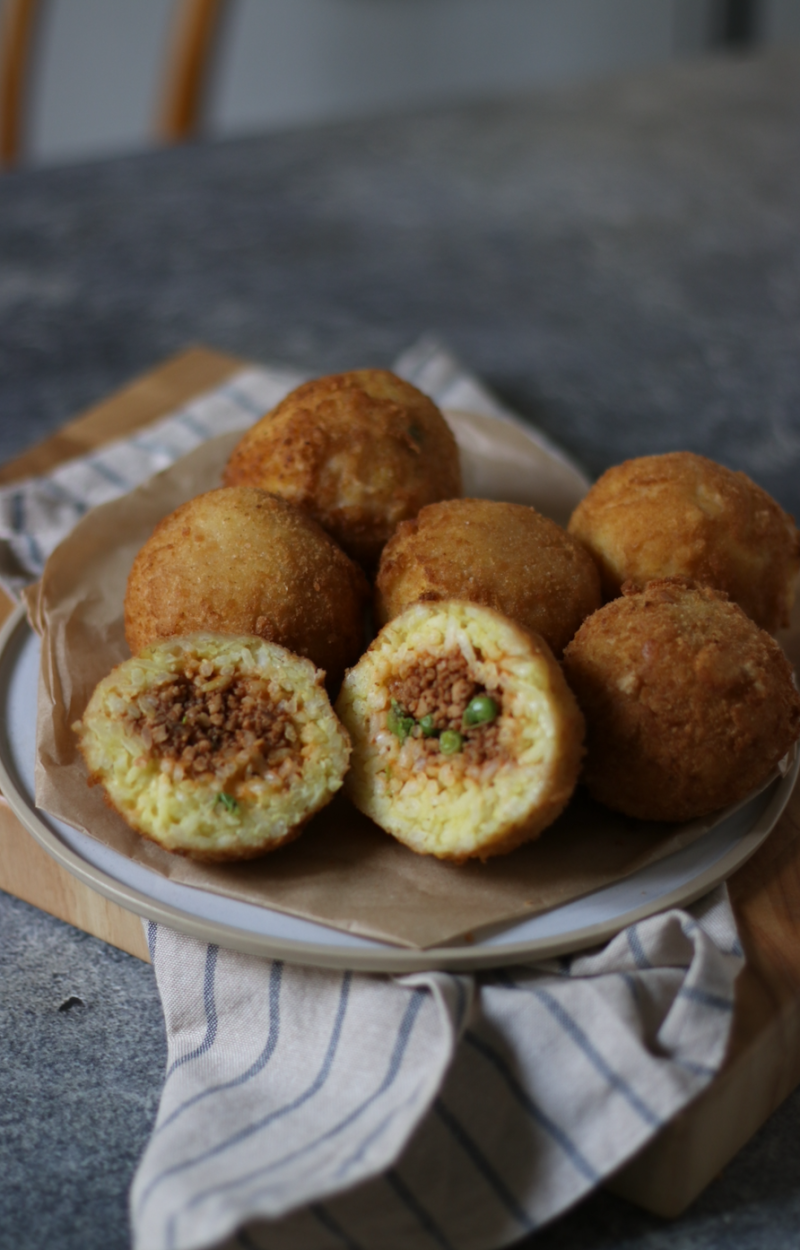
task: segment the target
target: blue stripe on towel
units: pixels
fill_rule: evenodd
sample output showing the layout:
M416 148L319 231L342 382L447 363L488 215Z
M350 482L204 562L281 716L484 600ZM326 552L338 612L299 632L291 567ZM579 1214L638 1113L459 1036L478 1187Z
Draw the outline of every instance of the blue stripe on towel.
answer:
M208 1096L243 1084L262 1071L269 1062L277 1047L280 1024L279 1002L283 965L282 961L274 961L271 968L269 990L270 1019L267 1040L259 1056L245 1072L225 1082L210 1086L202 1090L177 1107L153 1132L153 1138L180 1116L183 1112Z
M236 1243L244 1250L262 1250L255 1241L251 1238L246 1229L241 1229L236 1236Z
M386 1130L395 1118L411 1104L415 1101L418 1091L416 1090L392 1110L361 1140L356 1150L343 1160L336 1172L337 1179L343 1177L352 1166L360 1161L372 1143L378 1139Z
M716 1075L717 1069L698 1063L682 1059L673 1055L670 1060L674 1064L679 1067L694 1075L710 1079Z
M467 992L463 978L459 976L454 976L453 979L456 989L457 997L455 1013L456 1023L456 1031L459 1033L464 1023L468 999Z
M98 457L88 457L85 462L98 476L102 478L111 485L118 489L123 493L127 491L131 488L132 483L122 475Z
M539 1127L543 1129L561 1148L578 1171L591 1182L600 1181L600 1176L563 1129L550 1118L534 1101L528 1093L521 1085L505 1060L496 1050L471 1030L467 1030L464 1035L464 1040L493 1065L504 1080L513 1096Z
M457 1119L446 1107L440 1097L434 1102L434 1109L441 1120L470 1159L476 1169L481 1175L510 1214L525 1230L530 1231L536 1227L535 1223L508 1188L474 1141Z
M239 1130L229 1137L196 1155L172 1165L153 1179L141 1195L137 1209L138 1214L142 1211L150 1196L161 1183L177 1173L184 1171L217 1155L245 1140L285 1115L292 1112L312 1098L324 1085L329 1075L340 1039L352 980L352 973L348 972L343 975L339 1001L334 1022L326 1051L318 1073L306 1090L289 1103L271 1112L258 1121Z
M39 574L43 571L46 560L43 550L32 534L23 535L28 549L28 562L31 568L35 569Z
M271 1163L225 1183L208 1192L219 1193L260 1178L311 1152L320 1145L343 1131L353 1123L383 1094L392 1086L400 1070L414 1024L427 994L427 990L415 989L401 1022L385 1074L378 1088L342 1119L317 1137L303 1146ZM192 1208L209 1195L205 1192L188 1204Z
M22 491L16 491L9 498L10 525L13 533L24 539L28 549L28 564L39 573L44 567L45 559L42 549L33 535L27 532L26 524L25 497Z
M218 1026L218 1021L214 996L214 978L219 948L216 944L209 944L207 949L203 987L206 1022L206 1032L203 1040L197 1048L191 1052L176 1059L166 1073L165 1083L177 1068L207 1052L213 1045L216 1037Z
M315 1217L320 1225L348 1250L363 1250L362 1246L353 1239L321 1204L311 1204L308 1208L309 1213ZM256 1241L246 1228L239 1230L235 1237L235 1244L245 1250L265 1250L268 1243ZM263 1223L256 1231L261 1232L263 1228ZM265 1230L268 1239L269 1231Z
M453 1250L453 1247L433 1218L417 1199L395 1169L391 1169L385 1174L384 1179L389 1185L406 1208L414 1217L421 1227L442 1250Z
M594 1067L625 1100L641 1119L651 1127L660 1127L662 1123L661 1119L644 1101L620 1074L614 1071L606 1060L595 1047L581 1027L565 1009L549 992L532 986L530 991L547 1009L551 1015L579 1048Z
M60 483L51 478L42 478L39 483L42 494L49 497L58 503L64 504L75 512L78 517L82 516L89 510L89 506L84 499L75 495Z
M731 1012L733 1008L732 1000L691 986L682 985L678 991L677 996L723 1012Z
M187 1211L197 1207L209 1198L261 1179L310 1152L340 1133L362 1115L364 1111L392 1085L401 1067L403 1058L419 1011L427 994L427 990L415 989L402 1019L385 1075L379 1087L351 1112L336 1124L305 1145L269 1164L240 1175L195 1195L186 1205ZM240 1132L227 1142L204 1153L203 1159L217 1153L227 1145L236 1144L277 1117L273 1114L260 1123ZM173 1245L179 1213L175 1213L170 1220L167 1231L169 1245ZM171 1171L180 1170L180 1165Z
M220 388L220 393L234 402L237 406L245 411L250 415L260 418L265 415L268 410L261 405L257 404L251 397L234 385L229 384Z
M686 935L699 932L705 938L713 941L710 936L697 921L690 916L684 915L681 919L681 928ZM722 947L714 940L714 944L722 954L740 958L744 958L744 951L738 935L735 935L731 947L727 950Z
M636 965L639 969L651 969L653 965L646 955L639 936L636 924L629 927L626 931L627 942Z
M309 1206L309 1211L327 1231L340 1240L347 1250L362 1250L361 1245L352 1238L322 1204L316 1203Z
M629 990L632 997L637 1008L641 1006L641 989L640 980L635 975L628 972L621 972L617 974Z
M24 534L26 528L25 519L25 504L23 491L16 491L9 497L9 507L11 528L14 533L20 535Z
M210 432L208 428L201 423L201 421L189 413L184 411L178 414L175 420L183 426L196 437L204 441L210 437Z

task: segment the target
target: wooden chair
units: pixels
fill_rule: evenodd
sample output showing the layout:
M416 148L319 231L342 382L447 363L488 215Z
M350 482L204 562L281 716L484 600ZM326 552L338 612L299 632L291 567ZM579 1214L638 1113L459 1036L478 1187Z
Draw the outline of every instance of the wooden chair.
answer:
M221 25L229 0L176 0L170 43L167 52L155 133L156 140L167 144L184 142L197 134L202 123L206 93ZM12 167L23 158L25 143L25 124L41 16L47 0L5 0L3 29L0 35L0 168Z

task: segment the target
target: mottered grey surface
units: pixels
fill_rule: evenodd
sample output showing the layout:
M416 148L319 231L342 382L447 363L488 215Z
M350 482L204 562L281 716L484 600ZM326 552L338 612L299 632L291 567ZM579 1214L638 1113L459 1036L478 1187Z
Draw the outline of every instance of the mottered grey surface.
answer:
M784 52L750 59L697 62L618 82L498 103L487 103L2 177L0 181L0 460L15 455L113 388L192 341L317 373L386 363L422 333L431 330L523 414L560 441L593 474L627 456L687 447L748 471L790 510L800 513L800 57ZM8 897L0 895L0 1118L0 1250L111 1250L128 1245L126 1191L157 1107L165 1055L161 1013L150 968ZM684 1217L669 1225L602 1192L526 1243L548 1250L699 1250L797 1247L800 1213L800 1094L794 1094Z
M319 372L388 363L426 329L436 332L498 391L574 453L593 475L624 456L688 447L746 469L790 508L800 502L800 231L800 54L782 52L761 57L695 62L601 86L173 151L5 177L0 184L0 454L5 458L52 430L80 408L191 341Z
M127 1188L156 1114L167 1053L163 1016L150 966L0 891L0 1247L4 1250L101 1250L117 1250L128 1245Z

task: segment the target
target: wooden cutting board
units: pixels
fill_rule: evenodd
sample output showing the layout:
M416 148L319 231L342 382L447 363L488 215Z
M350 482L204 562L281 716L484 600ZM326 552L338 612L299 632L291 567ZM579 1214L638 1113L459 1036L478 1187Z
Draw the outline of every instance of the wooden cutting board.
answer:
M800 1082L800 789L796 791L776 828L754 857L728 881L746 957L746 967L737 980L733 1033L725 1066L707 1090L666 1128L608 1185L614 1192L657 1214L671 1218L683 1211ZM67 425L60 432L0 469L0 485L46 471L65 460L120 437L155 420L229 376L246 362L205 348L190 348ZM0 797L0 888L146 961L149 957L140 919L92 891L53 861L23 828ZM796 626L781 639L794 664L800 663L800 614ZM0 592L0 622L14 605Z

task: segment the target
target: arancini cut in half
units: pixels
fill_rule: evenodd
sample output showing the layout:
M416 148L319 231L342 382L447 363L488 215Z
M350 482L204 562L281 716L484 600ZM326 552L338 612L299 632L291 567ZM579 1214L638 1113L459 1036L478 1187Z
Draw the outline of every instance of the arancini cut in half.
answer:
M458 862L504 854L541 833L564 809L576 784L582 757L583 717L547 644L490 608L460 600L431 604L417 603L387 624L356 666L346 676L335 708L353 740L353 754L345 790L358 808L415 852Z
M332 711L320 672L310 662L260 638L200 634L159 642L114 668L97 686L80 721L73 726L93 784L102 784L109 802L134 830L166 849L202 861L231 861L262 856L296 837L313 813L322 808L341 786L351 752L348 737Z

